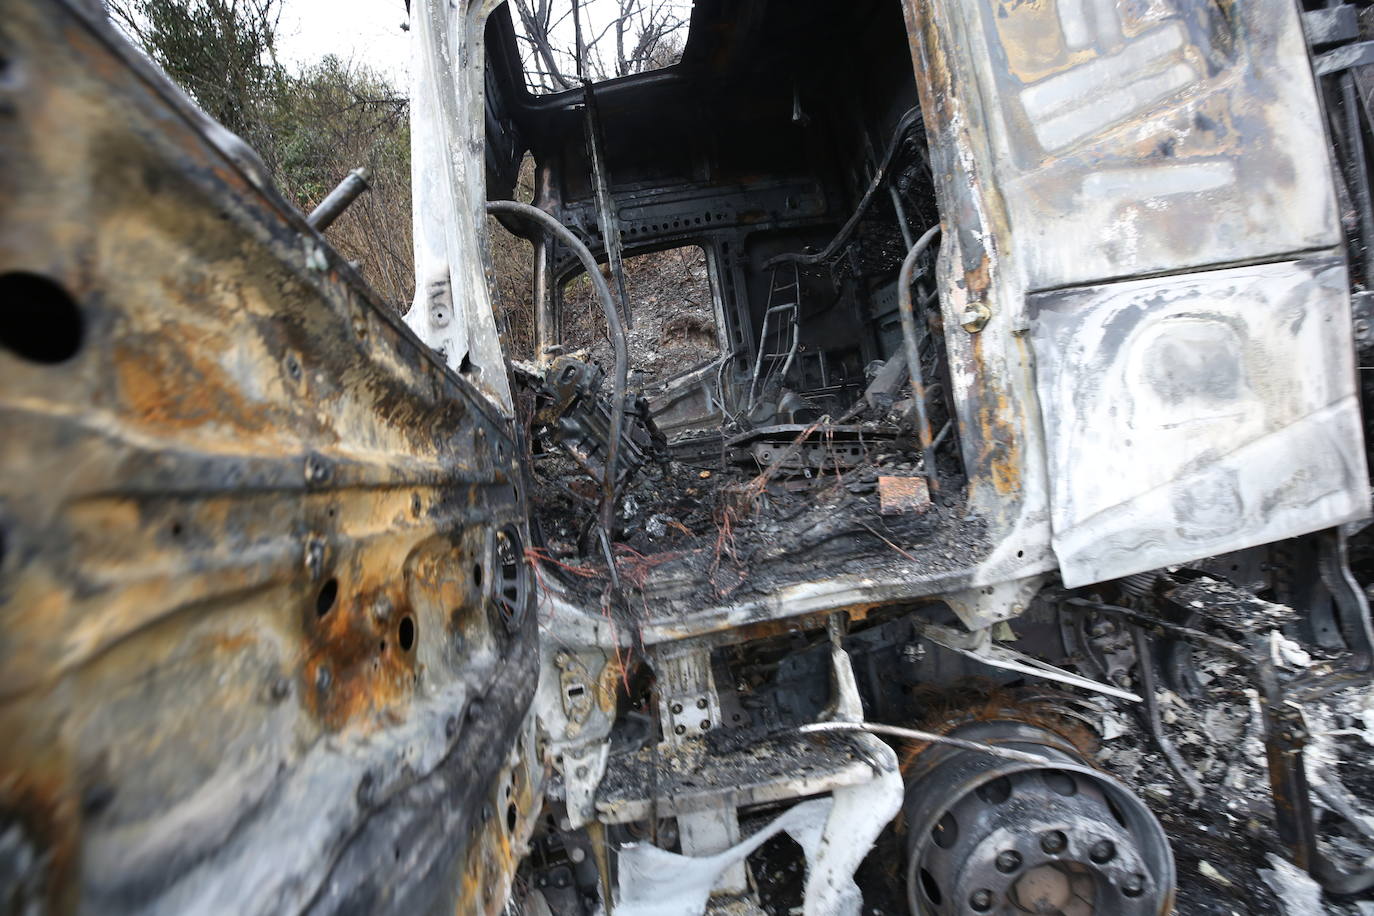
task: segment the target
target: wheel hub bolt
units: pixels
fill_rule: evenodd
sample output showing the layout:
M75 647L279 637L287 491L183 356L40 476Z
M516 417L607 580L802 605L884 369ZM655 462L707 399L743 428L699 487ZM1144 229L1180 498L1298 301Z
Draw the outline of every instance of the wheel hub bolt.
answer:
M1103 864L1109 861L1115 857L1116 852L1114 844L1109 840L1101 840L1092 846L1089 853L1091 861L1097 864Z
M996 868L1003 873L1011 873L1018 869L1022 863L1022 858L1018 853L1013 850L1005 850L998 853L995 862Z
M1045 834L1041 837L1040 844L1043 851L1049 854L1057 854L1063 852L1067 846L1067 838L1063 832L1059 831L1052 831Z
M1123 894L1128 897L1138 897L1143 893L1144 887L1144 881L1142 876L1138 875L1133 875L1126 878L1123 882L1121 888Z
M969 901L970 907L976 911L981 912L985 912L991 909L993 898L992 891L985 889L975 890L970 896Z

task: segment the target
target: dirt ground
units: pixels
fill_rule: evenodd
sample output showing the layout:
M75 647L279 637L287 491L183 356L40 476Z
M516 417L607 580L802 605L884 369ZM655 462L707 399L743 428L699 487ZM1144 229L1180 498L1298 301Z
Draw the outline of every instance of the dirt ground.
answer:
M721 353L705 252L699 246L687 246L625 258L626 299L633 304L628 339L631 390L662 381L717 358ZM564 336L569 349L590 349L592 359L610 371L615 361L600 306L585 275L580 274L564 285Z

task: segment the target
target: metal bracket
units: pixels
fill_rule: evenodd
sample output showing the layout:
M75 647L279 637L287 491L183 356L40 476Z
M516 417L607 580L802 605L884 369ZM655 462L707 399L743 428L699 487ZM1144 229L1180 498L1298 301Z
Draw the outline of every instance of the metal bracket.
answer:
M575 737L590 717L594 703L594 691L596 686L585 664L569 652L561 651L555 655L554 662L560 673L560 699L563 710L568 720L567 737Z
M720 724L720 704L712 670L709 646L696 646L679 651L656 653L653 661L658 687L660 720L666 744L677 745L694 738L700 738L713 727ZM679 835L682 852L687 855L714 855L730 848L740 841L738 814L732 797L726 797L711 808L678 816ZM743 862L737 862L722 870L712 892L739 896L748 892L748 876Z
M992 642L989 629L973 634L961 634L951 628L933 624L918 625L919 634L936 644L988 666L1030 675L1133 702L1141 702L1142 698L1135 693L1075 674L1020 652Z
M1330 75L1353 67L1374 64L1374 41L1366 41L1341 46L1313 57L1314 71L1318 77Z
M1338 6L1302 11L1302 24L1309 45L1316 46L1351 41L1359 37L1357 12L1353 4L1343 4Z

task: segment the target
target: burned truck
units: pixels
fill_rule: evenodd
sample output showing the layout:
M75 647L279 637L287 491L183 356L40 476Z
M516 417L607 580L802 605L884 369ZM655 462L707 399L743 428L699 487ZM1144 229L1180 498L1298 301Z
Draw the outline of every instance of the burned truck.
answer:
M507 5L411 0L415 302L399 318L277 189L251 150L205 115L85 1L0 0L0 893L9 912L1036 913L1299 912L1295 898L1343 912L1371 887L1372 628L1364 589L1370 502L1360 364L1374 346L1368 20L1356 5L1279 0L899 0L694 2L680 60L658 70L533 93ZM625 273L636 256L691 249L704 292L692 306L702 359L663 360L646 328L687 310L671 293L637 301ZM535 343L520 353L492 305L488 214L529 243ZM577 288L596 311L596 333L579 343L568 332ZM524 157L534 161L533 198L514 200Z

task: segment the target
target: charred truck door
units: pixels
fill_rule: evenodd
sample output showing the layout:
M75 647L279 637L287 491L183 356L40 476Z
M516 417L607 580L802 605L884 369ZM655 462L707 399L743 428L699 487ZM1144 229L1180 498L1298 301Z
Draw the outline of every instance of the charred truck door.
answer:
M934 108L927 121L947 226L942 262L946 326L966 329L948 336L968 458L980 500L1002 512L1019 501L1012 530L1049 537L1066 586L1083 585L1327 528L1368 514L1369 496L1357 396L1347 260L1318 96L1297 9L1291 2L1118 4L1101 0L1025 4L981 2L910 4L915 54Z

